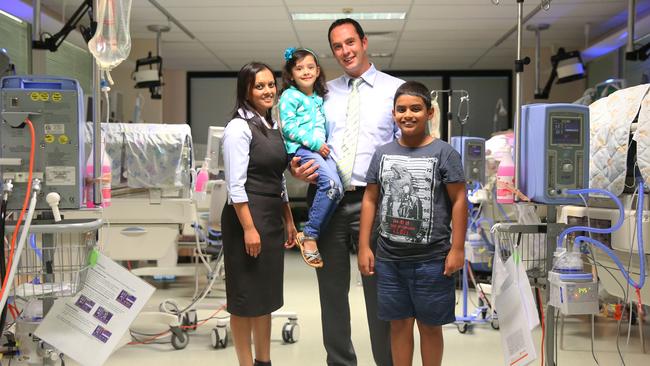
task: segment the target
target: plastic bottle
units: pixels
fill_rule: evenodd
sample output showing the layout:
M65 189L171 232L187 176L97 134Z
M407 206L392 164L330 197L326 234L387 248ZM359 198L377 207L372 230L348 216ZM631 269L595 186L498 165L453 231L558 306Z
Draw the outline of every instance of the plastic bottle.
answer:
M197 199L201 199L205 198L205 194L207 183L209 179L208 167L210 158L206 158L197 176L195 188L195 191L197 195Z
M514 194L511 190L507 188L508 186L514 187L515 171L514 163L512 159L512 155L509 147L506 147L504 153L500 155L501 159L497 171L497 198L496 196L497 203L504 204L510 204L514 203Z
M109 207L111 204L111 182L112 176L111 163L111 159L105 151L105 146L102 141L101 154L101 182L100 186L102 195L102 200L101 207ZM91 181L87 181L85 188L85 199L87 208L94 208L95 206L93 196L93 184ZM94 167L93 154L91 154L87 161L86 170L86 177L90 179L94 176Z

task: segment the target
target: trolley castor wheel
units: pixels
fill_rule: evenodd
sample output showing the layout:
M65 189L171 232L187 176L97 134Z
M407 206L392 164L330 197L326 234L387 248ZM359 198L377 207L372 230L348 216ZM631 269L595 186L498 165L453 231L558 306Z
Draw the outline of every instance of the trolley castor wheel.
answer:
M196 310L192 309L185 313L182 317L182 323L183 329L188 330L195 331L198 323L197 313Z
M283 325L282 331L282 338L285 343L293 344L298 341L300 336L300 327L298 323L292 322L288 322Z
M469 327L468 323L462 322L464 323L457 323L457 328L459 332L459 333L464 334L466 333Z
M491 327L496 330L499 330L499 323L498 319L492 319L490 325L491 323Z
M218 327L213 328L211 334L211 344L213 348L218 349L226 349L228 342L228 333L226 327L216 326Z
M181 350L185 348L189 343L189 335L184 331L177 327L172 329L171 343L175 350Z

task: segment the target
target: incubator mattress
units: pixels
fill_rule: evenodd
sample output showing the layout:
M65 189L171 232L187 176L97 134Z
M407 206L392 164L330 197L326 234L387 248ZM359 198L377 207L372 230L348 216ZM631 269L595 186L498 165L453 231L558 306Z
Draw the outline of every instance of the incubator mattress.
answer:
M639 112L641 103L649 88L650 84L644 84L615 92L606 98L602 98L590 105L590 124L591 128L590 151L590 187L605 189L619 196L623 191L625 183L627 153L629 148L629 140L630 126ZM646 138L644 143L639 142L639 145L650 145Z

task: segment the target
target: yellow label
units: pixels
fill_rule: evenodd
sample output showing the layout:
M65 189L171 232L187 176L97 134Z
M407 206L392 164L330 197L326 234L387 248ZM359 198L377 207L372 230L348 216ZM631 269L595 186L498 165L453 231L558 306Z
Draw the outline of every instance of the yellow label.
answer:
M67 144L69 141L69 139L67 135L60 135L58 139L59 143L62 144Z
M31 94L30 92L30 97L32 101L39 101L40 99L39 93L37 92L32 92Z
M56 102L60 102L62 99L62 94L58 92L54 92L52 95L52 101Z
M39 92L39 99L44 102L49 101L49 93L45 92L41 92L40 94Z
M45 135L44 139L46 143L53 143L55 141L55 137L53 135L49 134L48 134L46 135Z

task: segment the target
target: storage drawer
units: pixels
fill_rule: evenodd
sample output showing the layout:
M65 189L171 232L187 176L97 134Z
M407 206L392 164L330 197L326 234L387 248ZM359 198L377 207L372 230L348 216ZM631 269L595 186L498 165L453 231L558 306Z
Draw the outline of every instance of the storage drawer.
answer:
M106 235L104 238L104 251L106 255L115 260L159 260L165 258L176 258L176 240L179 233L179 224L149 224L117 225L113 224L103 230L101 235Z

